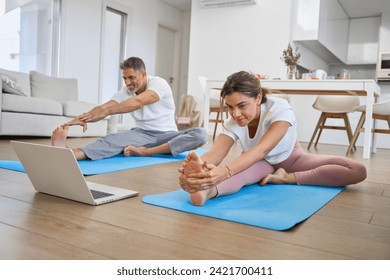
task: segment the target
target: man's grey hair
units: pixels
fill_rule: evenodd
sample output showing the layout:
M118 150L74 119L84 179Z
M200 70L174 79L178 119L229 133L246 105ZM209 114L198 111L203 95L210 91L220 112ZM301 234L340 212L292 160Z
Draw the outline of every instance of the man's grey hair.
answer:
M122 62L121 64L120 62L120 69L123 70L131 68L138 72L144 71L145 72L146 72L146 68L144 63L142 59L137 57L130 57Z

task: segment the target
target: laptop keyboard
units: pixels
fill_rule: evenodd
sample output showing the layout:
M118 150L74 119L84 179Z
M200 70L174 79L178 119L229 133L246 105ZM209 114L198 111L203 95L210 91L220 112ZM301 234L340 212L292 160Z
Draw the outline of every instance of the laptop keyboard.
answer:
M99 191L90 189L92 195L94 199L98 199L110 196L113 196L113 194Z

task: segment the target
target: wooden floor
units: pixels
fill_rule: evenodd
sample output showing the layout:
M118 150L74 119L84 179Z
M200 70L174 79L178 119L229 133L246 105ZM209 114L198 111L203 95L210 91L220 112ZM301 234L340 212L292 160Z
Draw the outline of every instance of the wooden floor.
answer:
M319 211L303 223L286 232L279 232L180 212L141 203L141 199L144 195L160 193L178 189L177 179L180 163L172 163L88 177L87 180L137 190L141 194L137 197L99 206L91 206L35 192L26 174L0 169L0 259L136 259L140 260L157 259L279 259L296 259L300 260L315 259L390 259L390 150L380 150L369 160L363 160L361 147L353 157L365 164L368 171L368 178L362 183L350 186ZM0 143L0 159L17 159L9 143L9 139L1 138ZM346 146L320 145L314 152L328 154L343 155L346 150ZM71 148L92 140L90 137L81 139L71 139L68 143ZM50 139L19 139L20 140L48 144ZM235 146L235 152L239 154L239 148Z

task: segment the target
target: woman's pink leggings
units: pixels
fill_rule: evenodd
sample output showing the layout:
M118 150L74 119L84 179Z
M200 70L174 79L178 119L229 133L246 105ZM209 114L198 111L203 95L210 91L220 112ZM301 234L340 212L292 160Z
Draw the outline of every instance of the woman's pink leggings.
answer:
M297 142L291 155L284 161L275 165L271 165L264 160L258 162L247 169L233 176L217 185L218 195L226 195L236 192L242 188L243 186L259 182L262 178L280 168L284 169L289 173L294 173L298 185L307 185L330 186L337 187L351 184L355 184L362 181L366 178L366 169L364 165L354 160L344 157L324 155L319 155L304 153L299 143Z

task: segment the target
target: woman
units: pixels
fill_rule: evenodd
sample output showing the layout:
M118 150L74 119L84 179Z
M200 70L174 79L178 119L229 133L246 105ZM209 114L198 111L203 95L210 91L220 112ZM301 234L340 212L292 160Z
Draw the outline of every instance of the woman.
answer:
M366 170L364 165L345 157L308 154L304 153L297 140L296 120L292 108L286 100L277 97L267 96L266 90L261 88L260 81L256 76L242 70L228 77L221 91L221 97L228 106L230 117L224 124L224 131L219 136L211 149L200 158L195 152L189 154L186 158L180 171L180 184L183 189L190 193L192 204L202 206L207 200L215 197L235 193L244 186L258 182L262 185L269 183L328 186L338 187L363 181L366 177ZM239 139L244 152L238 157L223 166L219 166L233 145Z

